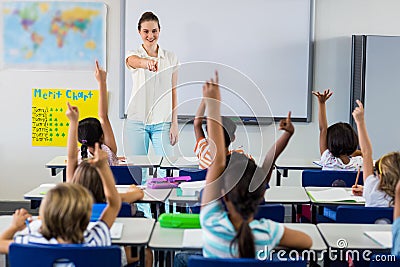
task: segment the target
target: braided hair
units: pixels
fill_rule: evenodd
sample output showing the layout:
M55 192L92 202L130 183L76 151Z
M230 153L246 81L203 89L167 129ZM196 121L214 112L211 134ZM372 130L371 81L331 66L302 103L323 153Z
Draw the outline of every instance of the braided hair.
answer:
M82 159L84 159L88 158L88 147L94 147L96 142L100 142L103 135L103 132L101 124L99 120L95 118L91 117L79 121L78 130L78 141L82 144L81 147L81 155Z

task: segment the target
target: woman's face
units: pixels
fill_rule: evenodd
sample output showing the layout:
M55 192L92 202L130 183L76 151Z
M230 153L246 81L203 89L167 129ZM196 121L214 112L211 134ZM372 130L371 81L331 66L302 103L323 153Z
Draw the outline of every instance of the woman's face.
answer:
M159 32L160 32L157 21L145 21L141 23L141 29L139 32L140 35L145 46L151 46L156 45L159 37Z

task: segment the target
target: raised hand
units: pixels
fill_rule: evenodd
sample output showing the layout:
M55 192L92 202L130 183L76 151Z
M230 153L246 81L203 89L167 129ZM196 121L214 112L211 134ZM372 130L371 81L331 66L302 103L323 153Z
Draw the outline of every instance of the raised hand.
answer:
M99 67L99 64L97 60L95 62L95 73L96 81L97 79L98 83L102 83L105 84L106 82L107 75L106 71L105 71Z
M72 122L77 122L79 119L79 111L77 106L71 106L69 102L67 102L67 108L66 115L68 119Z
M353 117L356 122L356 123L364 121L364 108L362 102L360 100L356 100L357 105L358 103L358 107L356 107L352 113Z
M279 126L279 130L283 130L291 134L293 134L295 129L291 121L291 111L289 111L288 114L287 118L281 120Z
M100 147L99 143L96 143L95 145L95 149L93 158L89 159L90 164L96 167L101 167L105 165L109 166L108 165L108 156L107 152L102 150Z
M326 89L323 93L314 91L311 93L314 95L318 98L319 103L323 104L324 103L330 98L333 93L333 92L330 91L330 89Z
M147 62L147 68L149 71L156 72L158 71L158 61L153 60L149 59Z
M207 107L210 103L211 102L215 102L212 100L217 100L219 103L221 99L219 87L219 82L218 73L219 72L215 71L215 76L216 77L212 78L203 85L203 98L206 105Z

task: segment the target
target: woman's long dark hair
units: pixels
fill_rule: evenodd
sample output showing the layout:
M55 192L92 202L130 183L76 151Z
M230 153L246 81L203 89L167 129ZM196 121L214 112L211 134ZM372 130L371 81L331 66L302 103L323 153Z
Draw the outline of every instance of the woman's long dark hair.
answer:
M255 258L255 249L254 238L249 224L251 219L256 211L261 199L265 192L265 182L266 175L264 171L255 164L255 162L244 155L239 153L233 153L230 157L228 165L221 178L223 179L224 189L227 193L225 197L230 201L231 201L236 210L242 217L243 221L230 245L232 252L232 247L237 245L240 258ZM260 185L256 188L252 188L253 185Z

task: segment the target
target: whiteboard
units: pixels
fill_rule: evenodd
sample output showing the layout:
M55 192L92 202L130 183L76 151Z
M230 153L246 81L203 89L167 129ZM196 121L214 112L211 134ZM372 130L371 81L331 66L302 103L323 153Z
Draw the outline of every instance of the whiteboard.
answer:
M311 116L313 18L314 0L254 0L250 1L210 0L195 1L191 0L125 0L125 11L123 15L125 39L121 55L124 60L126 51L137 49L142 43L136 26L142 13L150 10L157 15L160 21L161 29L159 43L162 48L174 52L181 63L178 74L178 117L193 117L201 98L203 82L211 77L215 69L219 71L222 97L222 114L228 116L237 116L248 119L272 117L278 119L286 116L290 109L293 119L299 121L310 121ZM124 116L131 95L132 75L126 68L122 59L121 77L120 116Z
M397 120L398 108L398 104L400 97L400 90L398 90L400 82L400 36L367 36L366 49L365 84L365 98L364 102L365 110L365 119L369 136L373 147L373 158L376 159L389 152L400 150L400 127Z

